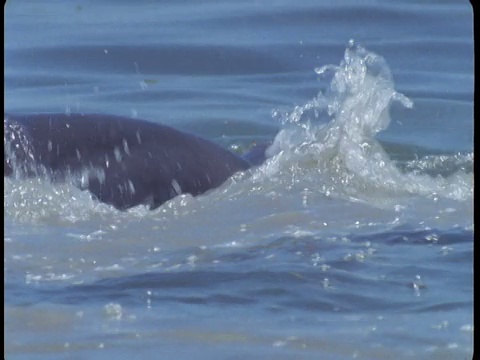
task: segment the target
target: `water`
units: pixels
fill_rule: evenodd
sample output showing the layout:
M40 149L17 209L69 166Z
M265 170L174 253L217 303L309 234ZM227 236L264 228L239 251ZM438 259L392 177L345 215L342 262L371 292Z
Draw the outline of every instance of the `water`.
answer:
M52 185L42 180L4 181L5 356L9 359L129 359L134 358L261 359L469 359L473 351L473 18L468 2L329 2L305 1L155 2L83 1L72 2L10 0L5 9L5 112L101 112L153 120L207 137L239 153L255 142L274 140L266 163L246 173L237 174L222 187L200 197L179 196L153 212L140 206L124 213L92 200L88 194L68 185Z

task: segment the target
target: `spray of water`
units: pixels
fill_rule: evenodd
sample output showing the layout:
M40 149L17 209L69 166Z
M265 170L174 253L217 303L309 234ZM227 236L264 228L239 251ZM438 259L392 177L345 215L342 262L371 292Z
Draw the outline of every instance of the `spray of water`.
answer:
M408 108L413 108L413 102L405 96L394 89L393 77L385 60L380 56L350 41L340 65L327 65L314 70L319 76L330 79L329 87L303 106L298 106L281 118L285 128L279 132L269 152L271 158L258 176L285 182L289 180L292 187L301 180L303 187L310 182L315 189L329 195L380 205L393 198L408 196L444 197L457 200L466 200L472 197L471 176L464 173L457 173L447 178L439 176L434 178L425 174L401 171L390 158L375 137L381 131L390 125L389 108L394 101ZM327 123L319 124L314 119L321 117L330 119ZM314 114L313 118L304 114Z

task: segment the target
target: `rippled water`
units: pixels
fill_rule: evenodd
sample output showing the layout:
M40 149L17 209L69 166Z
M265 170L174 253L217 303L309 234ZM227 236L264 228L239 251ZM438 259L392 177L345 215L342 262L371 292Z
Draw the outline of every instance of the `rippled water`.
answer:
M5 112L103 112L160 122L207 137L239 153L255 142L273 141L268 160L256 169L237 174L218 189L199 197L181 195L152 212L141 206L123 213L91 199L90 195L68 184L53 185L41 179L16 181L4 179L5 357L10 359L55 358L148 358L403 359L471 358L473 347L473 55L472 12L469 4L456 1L424 4L408 1L376 3L300 1L162 2L42 2L10 0L5 9Z

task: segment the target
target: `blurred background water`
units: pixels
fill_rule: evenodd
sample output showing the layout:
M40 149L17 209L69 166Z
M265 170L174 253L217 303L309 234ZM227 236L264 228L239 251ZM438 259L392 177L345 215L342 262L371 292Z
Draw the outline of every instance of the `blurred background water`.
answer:
M92 1L8 1L5 7L5 112L90 112L116 114L154 121L198 134L240 153L256 142L273 141L266 164L236 175L220 188L196 198L183 194L153 212L141 207L123 213L91 199L90 195L68 184L54 186L42 180L4 181L5 358L9 359L127 359L138 358L185 359L348 359L467 359L473 355L473 17L470 3L462 1L297 1Z

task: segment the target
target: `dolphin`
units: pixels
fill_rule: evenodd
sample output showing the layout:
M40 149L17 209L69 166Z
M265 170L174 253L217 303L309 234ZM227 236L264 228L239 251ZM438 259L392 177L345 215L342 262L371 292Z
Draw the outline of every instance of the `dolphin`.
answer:
M202 137L149 121L113 115L95 114L4 114L4 177L22 178L45 177L54 183L69 181L82 190L88 190L95 198L120 210L125 210L142 204L154 209L178 195L187 193L196 196L218 187L234 174L259 164L265 159L265 152L269 144L258 145L242 157Z

